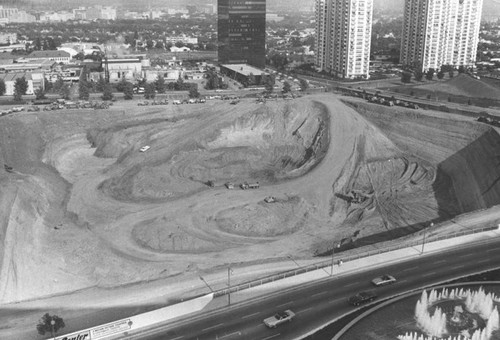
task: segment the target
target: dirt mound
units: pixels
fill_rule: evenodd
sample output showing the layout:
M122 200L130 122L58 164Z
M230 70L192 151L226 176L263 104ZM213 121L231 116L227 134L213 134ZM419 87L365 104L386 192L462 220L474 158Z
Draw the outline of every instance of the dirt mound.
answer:
M498 98L500 95L500 89L487 83L465 74L459 74L459 75L444 82L441 82L429 84L414 86L418 89L424 89L430 91L435 91L452 95L480 98Z
M220 229L229 233L243 236L260 237L270 237L281 236L296 232L302 227L304 222L300 217L307 218L307 209L299 197L292 197L287 199L278 199L277 202L269 203L262 201L257 204L247 205L220 211L216 216L216 222Z

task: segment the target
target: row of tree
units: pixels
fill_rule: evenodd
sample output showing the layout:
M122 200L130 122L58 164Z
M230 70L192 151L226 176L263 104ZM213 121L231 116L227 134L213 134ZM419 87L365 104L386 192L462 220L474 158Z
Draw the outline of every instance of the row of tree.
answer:
M404 83L410 83L413 75L414 81L422 81L424 78L428 80L433 80L435 74L439 80L443 79L447 72L450 78L454 77L455 69L452 65L443 65L437 73L436 70L432 68L428 69L425 73L418 69L412 72L410 71L403 71L401 77L401 81ZM464 73L468 70L463 66L458 67L458 73Z

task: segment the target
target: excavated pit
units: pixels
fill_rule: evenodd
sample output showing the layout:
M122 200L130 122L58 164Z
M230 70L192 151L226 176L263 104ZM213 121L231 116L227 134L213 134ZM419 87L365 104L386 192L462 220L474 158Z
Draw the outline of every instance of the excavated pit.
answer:
M194 270L207 270L231 262L240 263L265 261L290 255L311 256L341 237L354 237L360 245L389 240L419 230L431 221L442 221L462 213L490 207L500 202L500 138L496 130L487 125L438 113L388 107L352 100L346 105L335 96L327 95L290 101L279 101L258 105L248 99L235 106L220 101L201 105L170 106L160 109L114 109L97 114L93 111L71 111L14 115L0 118L0 161L15 168L11 174L0 167L0 261L0 303L12 302L91 287L110 287L182 274ZM246 181L261 183L259 190L240 190L237 185ZM223 186L227 182L235 182L236 188L230 191ZM264 197L276 196L276 202L266 203ZM143 145L152 146L147 152L138 152ZM213 180L214 188L205 184Z

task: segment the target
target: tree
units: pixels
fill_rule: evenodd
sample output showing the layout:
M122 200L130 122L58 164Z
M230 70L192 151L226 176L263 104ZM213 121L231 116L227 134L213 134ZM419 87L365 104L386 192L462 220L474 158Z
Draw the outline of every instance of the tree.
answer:
M14 85L14 100L17 101L21 101L22 97L22 96L26 94L28 88L28 84L25 78L23 77L21 78L17 78Z
M433 79L435 70L433 68L429 68L428 71L427 71L425 76L427 80L431 81Z
M414 73L414 79L417 81L422 81L423 77L423 72L419 70L416 70Z
M165 79L163 75L159 74L157 77L157 78L154 83L156 91L159 93L165 93L167 88L166 86Z
M63 84L63 85L60 90L59 93L62 98L67 100L70 99L70 95L71 91L70 86L67 84Z
M300 79L299 82L299 84L301 91L306 91L309 87L309 83L304 79Z
M133 90L134 88L132 83L128 82L127 82L125 86L123 91L124 95L124 99L129 100L133 99Z
M285 81L283 84L283 88L282 92L285 93L287 93L291 91L291 86L289 82Z
M403 73L402 71L401 79L402 83L410 83L411 81L411 73L406 71L404 71Z
M437 73L437 77L440 81L441 80L444 78L445 74L446 73L442 70L441 70Z
M42 316L42 317L39 321L39 322L36 326L37 331L41 335L45 335L46 333L50 333L52 337L61 329L65 327L65 324L62 318L56 315L51 315L47 313Z
M179 91L179 90L183 90L184 88L184 82L181 76L179 74L179 76L174 86L174 90Z
M144 86L145 90L144 95L145 99L154 99L156 94L155 84L153 83L146 83L145 88Z
M458 73L464 73L466 72L466 68L462 65L460 65L458 69Z
M54 83L52 88L54 92L55 92L59 93L64 85L65 84L63 79L61 78L63 77L58 77L55 83Z
M33 92L35 93L35 97L37 100L46 99L46 95L44 90L40 87L38 88Z
M98 81L97 83L96 90L99 92L103 92L105 87L107 84L106 80L101 76Z
M103 89L102 93L103 93L101 97L102 100L112 100L114 96L113 97L112 88L110 84L106 84Z
M6 85L4 80L2 79L0 79L0 96L4 95L6 91Z
M127 82L128 81L124 78L126 77L122 77L120 81L121 82L118 82L116 87L117 91L122 92L123 92Z
M273 75L268 75L266 76L262 76L264 83L265 89L267 93L272 93L274 89L275 79Z
M189 93L189 97L192 98L199 98L200 94L197 88L198 87L193 86L191 88L190 86Z
M79 92L79 99L84 100L88 100L90 96L90 90L91 86L88 81L80 79L79 83L78 87L79 86L78 90Z
M454 76L454 72L455 71L451 70L447 73L449 73L449 78L453 78Z

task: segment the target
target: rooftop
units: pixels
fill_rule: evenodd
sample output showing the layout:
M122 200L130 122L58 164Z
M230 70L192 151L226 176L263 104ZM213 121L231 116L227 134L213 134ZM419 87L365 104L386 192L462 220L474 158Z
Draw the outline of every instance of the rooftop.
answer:
M45 51L33 51L33 52L29 54L28 58L54 58L59 57L57 58L62 58L67 57L65 58L70 58L70 54L68 52L60 50L47 50Z
M238 73L248 76L251 74L256 75L266 74L267 75L268 73L261 69L251 66L247 64L223 64L225 65L221 65L221 66Z

